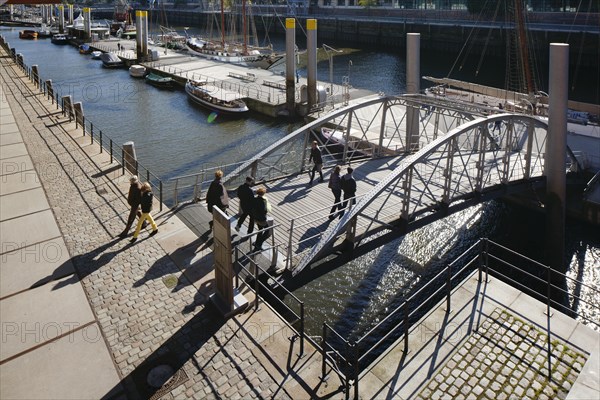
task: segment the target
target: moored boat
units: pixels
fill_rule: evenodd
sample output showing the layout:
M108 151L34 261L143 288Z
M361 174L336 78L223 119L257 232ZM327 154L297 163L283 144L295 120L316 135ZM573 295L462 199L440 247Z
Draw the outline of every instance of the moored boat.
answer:
M188 38L186 41L186 47L189 53L193 55L207 58L212 60L240 65L244 66L264 69L268 69L284 61L285 55L273 52L269 50L262 50L248 48L245 52L239 47L228 44L224 46L217 42L194 38Z
M159 75L154 73L149 73L145 78L146 82L154 86L165 89L170 89L174 87L174 81L171 77L167 77Z
M130 76L134 77L135 78L143 78L146 74L146 69L143 65L139 65L135 64L137 65L132 65L129 69Z
M231 114L241 114L249 111L248 107L241 98L239 93L228 91L206 83L204 82L188 80L185 86L186 93L192 101L211 110Z
M119 68L124 66L124 63L116 54L112 53L104 53L99 57L102 61L103 65L103 67L110 68Z
M94 59L100 59L102 54L103 54L102 51L96 50L91 52L91 58Z
M65 45L69 43L69 38L67 35L63 34L54 34L51 39L51 42L54 44L61 45Z
M39 34L35 31L31 30L24 30L19 32L19 38L22 39L37 39L38 35Z
M78 47L80 55L81 54L90 54L92 53L92 49L89 45L85 44L82 44Z

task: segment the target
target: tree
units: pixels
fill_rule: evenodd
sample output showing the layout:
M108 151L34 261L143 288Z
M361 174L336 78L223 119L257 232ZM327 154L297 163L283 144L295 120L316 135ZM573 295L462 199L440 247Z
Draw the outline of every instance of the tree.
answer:
M370 8L378 5L378 0L358 0L358 5L365 8Z

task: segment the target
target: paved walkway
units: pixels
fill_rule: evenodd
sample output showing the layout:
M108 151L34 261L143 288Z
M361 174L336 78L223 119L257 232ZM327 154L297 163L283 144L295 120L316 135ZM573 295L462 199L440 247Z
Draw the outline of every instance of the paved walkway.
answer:
M266 338L275 343L277 333L286 342L288 337L280 332L284 325L268 307L225 321L206 303L213 290L212 262L209 245L202 245L196 236L168 211L156 214L160 234L152 237L143 232L135 245L114 236L122 230L128 211L124 199L128 176L120 176L104 153L61 115L53 112L51 106L2 52L2 124L1 133L2 185L1 222L2 246L1 306L3 339L1 361L2 398L87 398L114 397L145 398L165 392L184 398L290 398L253 354ZM165 375L176 377L161 391L147 385L146 376L153 366L167 364L173 370Z
M0 398L7 398L130 398L274 398L278 399L343 398L338 377L331 373L328 381L322 382L320 355L308 344L303 357L298 357L298 341L266 304L225 321L207 302L214 285L210 243L195 235L169 210L156 214L160 233L150 238L144 231L135 245L114 236L122 230L128 211L124 196L129 182L103 152L53 108L0 50L0 163L1 167L0 214L1 252L0 307L2 323L2 344L0 354ZM543 337L525 341L529 332L543 332L545 305L494 279L483 286L472 276L452 294L452 313L445 312L443 303L430 312L410 331L410 351L405 355L400 345L389 350L360 378L360 398L494 398L539 397L598 398L600 394L600 334L561 314L553 315L553 347L560 357L553 374L555 384L538 379L544 376ZM480 326L476 333L472 328L475 320Z

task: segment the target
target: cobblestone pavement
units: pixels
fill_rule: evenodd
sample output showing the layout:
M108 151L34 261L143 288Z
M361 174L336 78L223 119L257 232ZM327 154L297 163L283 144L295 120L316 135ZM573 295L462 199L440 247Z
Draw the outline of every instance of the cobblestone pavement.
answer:
M171 388L155 394L179 398L288 398L240 339L239 327L233 321L226 321L205 305L207 300L176 266L154 238L143 233L136 244L115 237L123 228L129 211L124 196L99 170L95 160L86 155L73 139L68 136L62 126L72 126L53 110L41 105L45 100L8 58L3 58L1 72L3 88L59 225L77 273L66 285L81 280L118 371L125 384L129 398L146 398L154 392L146 386L146 374L154 364L165 362L178 370ZM176 286L167 285L162 279L171 276L178 278Z
M552 354L551 359L552 379L548 380L547 334L515 317L506 311L497 309L481 326L478 332L474 332L430 381L416 398L420 400L439 399L488 399L492 400L517 399L564 399L585 364L587 357L558 340L551 340Z

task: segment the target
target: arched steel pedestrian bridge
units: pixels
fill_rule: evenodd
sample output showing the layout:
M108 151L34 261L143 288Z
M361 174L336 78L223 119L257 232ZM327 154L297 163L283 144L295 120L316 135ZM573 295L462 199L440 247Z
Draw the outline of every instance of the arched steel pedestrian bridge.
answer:
M538 117L513 113L498 114L498 110L469 103L447 102L425 96L417 95L373 98L338 109L313 121L285 137L250 159L238 165L218 166L227 172L224 180L229 190L233 189L243 182L246 175L252 175L267 187L274 221L272 248L286 268L295 275L316 260L330 253L342 243L360 246L375 238L381 243L474 204L518 191L529 190L545 183L544 158L546 151L547 121ZM330 220L333 196L325 183L308 184L307 165L309 143L314 136L320 141L325 154L325 182L335 164L352 165L358 186L356 203L348 207L342 218ZM204 181L195 174L194 198L200 198L211 177L210 171L203 171ZM565 171L577 162L568 150ZM239 246L248 246L243 240Z

